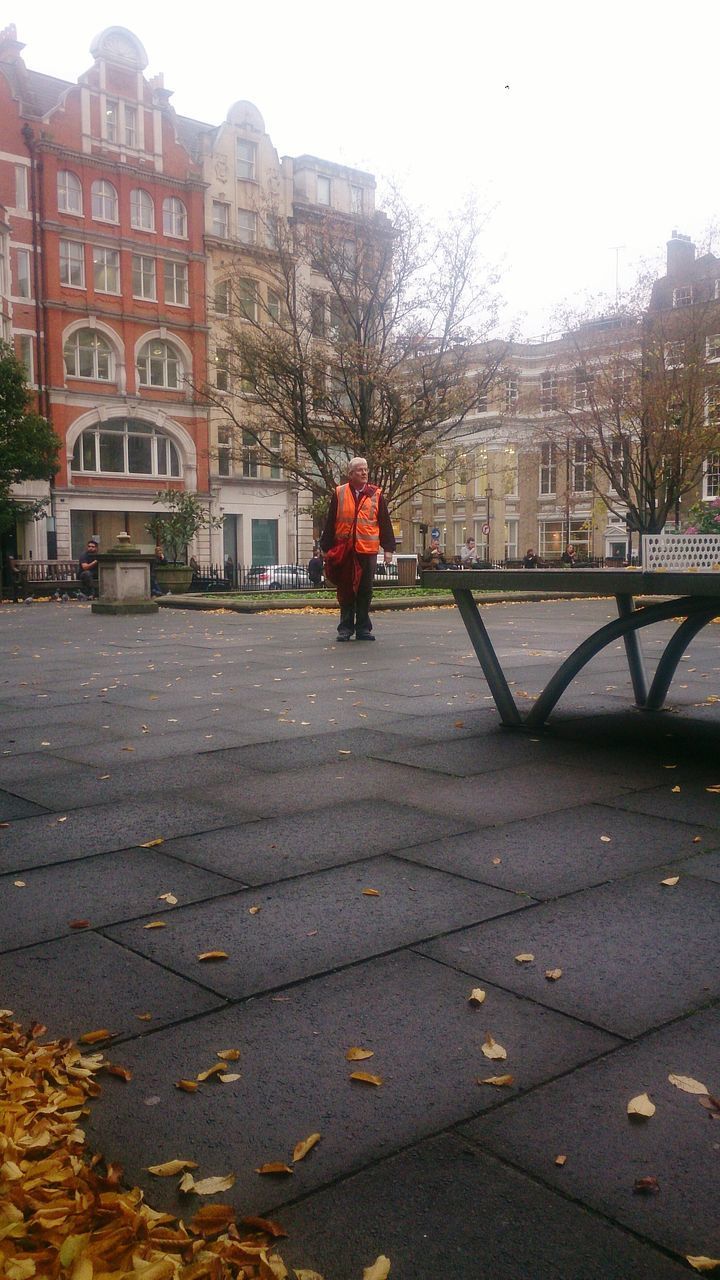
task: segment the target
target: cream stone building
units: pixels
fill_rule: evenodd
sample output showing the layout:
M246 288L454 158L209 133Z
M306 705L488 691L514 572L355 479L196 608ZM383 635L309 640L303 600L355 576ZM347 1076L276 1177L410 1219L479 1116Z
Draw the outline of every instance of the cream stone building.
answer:
M248 429L254 420L253 394L229 373L227 324L231 315L250 311L253 317L269 323L279 317L282 304L274 265L279 237L307 222L373 216L375 184L373 176L311 156L279 157L256 106L241 100L230 108L226 121L216 129L198 126L196 145L207 186L205 198L209 344L208 380L217 403L210 413L210 481L213 513L223 522L211 536L211 560L247 566L260 563L306 563L313 550L313 528L309 496L284 469L282 455L289 446L280 431L270 430L262 436L263 449ZM309 297L314 287L312 261L299 257L296 267L302 288ZM233 424L223 412L223 398L232 399Z

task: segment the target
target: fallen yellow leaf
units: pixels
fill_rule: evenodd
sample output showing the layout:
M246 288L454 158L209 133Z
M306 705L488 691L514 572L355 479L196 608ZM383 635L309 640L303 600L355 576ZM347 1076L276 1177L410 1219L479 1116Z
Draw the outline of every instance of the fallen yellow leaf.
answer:
M380 891L372 888L366 888L362 890L363 895L368 896L380 896Z
M558 968L553 969L545 970L545 978L550 981L555 981L559 979L562 975L562 969Z
M192 1192L199 1195L213 1195L228 1190L234 1185L236 1175L217 1176L195 1181L190 1174L186 1174L179 1185L179 1190ZM192 1185L183 1186L188 1178Z
M223 1073L218 1076L218 1079L224 1084L232 1083L242 1078L240 1073Z
M363 1268L363 1280L387 1280L390 1270L390 1260L381 1254L370 1267Z
M181 1079L175 1082L175 1087L180 1090L188 1092L193 1092L197 1091L198 1087L197 1081L185 1079Z
M174 1159L164 1163L147 1167L147 1171L159 1177L165 1177L174 1176L187 1170L197 1168L198 1164L192 1160L180 1159Z
M144 848L151 848L156 847L164 843L164 838L156 838L149 841L143 843L138 846Z
M294 1149L292 1158L295 1163L302 1160L315 1145L321 1140L321 1133L313 1133L307 1138L297 1143Z
M679 786L675 786L671 789L673 793L678 793L681 791L681 787L678 785Z
M475 1082L480 1085L488 1084L497 1087L506 1087L514 1084L514 1077L508 1074L507 1075L493 1076L485 1078L480 1078Z
M685 1092L696 1095L704 1095L709 1092L705 1085L693 1078L671 1073L668 1077L669 1082L679 1089Z
M693 1268L699 1272L708 1272L713 1270L720 1266L720 1259L715 1259L705 1256L697 1256L685 1255L688 1262Z
M291 1175L295 1171L289 1166L282 1162L268 1162L255 1170L257 1174L266 1175Z
M349 1048L345 1055L347 1061L359 1061L367 1059L374 1056L374 1051L354 1046Z
M679 881L680 876L676 876L672 877L669 877L661 881L661 884L672 887L676 885Z
M214 1076L225 1072L226 1070L225 1066L223 1062L217 1062L206 1070L199 1073L196 1077L197 1081L202 1082Z
M257 915L261 910L261 906L253 906L248 909L248 913L252 915Z
M646 1092L631 1099L627 1105L627 1115L642 1118L650 1118L655 1114L656 1108Z
M601 842L603 842L607 843L611 842L611 838L607 835L601 835L600 838Z
M219 950L212 950L207 952L199 953L197 957L198 961L203 961L227 959L228 955L225 951Z
M533 962L535 958L532 953L521 953L515 956L515 961L519 963L529 963Z
M488 1032L482 1047L482 1053L489 1059L493 1059L503 1060L507 1058L507 1052L505 1048L495 1041L492 1035Z
M229 1049L227 1050L217 1051L217 1057L225 1061L238 1061L241 1055L239 1049Z
M162 921L153 921L143 926L144 929L157 929L166 927L166 922Z
M351 754L351 751L347 749L340 749L338 752L339 755L348 756Z
M375 1086L380 1086L384 1082L380 1076L360 1071L352 1072L349 1078L356 1081L369 1084Z
M706 787L706 792L716 794L720 794L720 784L716 785Z
M471 992L468 998L469 1003L479 1006L486 1000L486 992L480 988L474 988Z
M167 902L170 905L176 905L178 901L177 897L172 893L168 892L159 896L159 900Z
M559 1154L561 1155L556 1156L554 1161L555 1165L562 1167L567 1161L567 1156L563 1154Z
M80 1036L78 1042L82 1044L94 1044L113 1037L114 1033L106 1029L100 1029L88 1032Z

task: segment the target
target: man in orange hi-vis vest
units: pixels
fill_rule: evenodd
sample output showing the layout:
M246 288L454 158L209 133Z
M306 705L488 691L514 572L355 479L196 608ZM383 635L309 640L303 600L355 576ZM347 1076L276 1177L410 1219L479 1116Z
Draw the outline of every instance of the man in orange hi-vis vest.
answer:
M338 641L348 641L354 635L358 641L374 641L369 613L377 554L382 546L386 565L391 563L396 542L386 502L379 487L368 483L368 464L366 458L354 457L348 463L348 481L335 488L320 545L324 552L331 553L326 562L326 573L336 586L340 613L337 635ZM333 559L335 563L334 569L329 572Z

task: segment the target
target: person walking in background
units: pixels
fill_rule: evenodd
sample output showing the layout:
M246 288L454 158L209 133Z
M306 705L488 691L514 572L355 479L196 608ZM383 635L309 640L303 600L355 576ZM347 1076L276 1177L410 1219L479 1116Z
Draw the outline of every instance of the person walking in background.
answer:
M319 587L322 585L323 569L323 560L320 548L316 548L308 563L307 568L308 575L310 582L313 587Z
M358 641L374 641L369 613L374 575L378 552L383 547L385 564L391 564L396 542L386 502L379 487L368 482L368 464L366 458L354 457L349 461L347 482L336 486L319 546L325 553L325 576L336 587L340 613L337 635L338 641L348 641L354 635Z

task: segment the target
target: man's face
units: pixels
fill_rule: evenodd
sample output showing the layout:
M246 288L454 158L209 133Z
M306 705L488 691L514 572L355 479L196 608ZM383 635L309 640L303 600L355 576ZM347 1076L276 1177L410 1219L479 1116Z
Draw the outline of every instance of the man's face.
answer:
M351 485L357 489L364 487L368 480L368 468L366 464L357 464L348 471L348 478Z
M90 540L87 545L87 550L93 553L96 553L98 549L98 544Z

